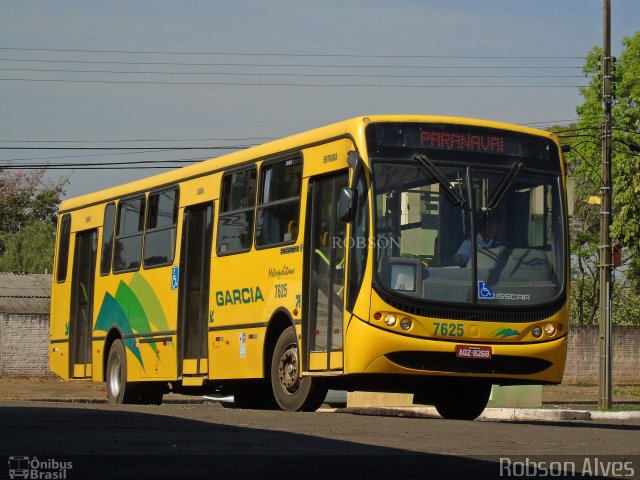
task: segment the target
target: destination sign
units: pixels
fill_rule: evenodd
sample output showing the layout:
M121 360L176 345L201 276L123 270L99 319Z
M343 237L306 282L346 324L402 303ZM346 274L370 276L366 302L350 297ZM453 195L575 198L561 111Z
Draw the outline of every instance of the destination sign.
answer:
M505 138L500 136L480 135L471 134L455 133L444 131L423 131L420 132L420 147L443 149L501 153L505 153Z
M511 165L514 157L527 159L529 168L537 168L549 171L560 171L559 150L550 138L510 130L472 125L438 123L390 122L370 123L366 131L368 153L373 157L396 158L410 158L417 153L424 153L432 159L444 158L472 162L489 161L493 164ZM455 156L458 152L475 155Z

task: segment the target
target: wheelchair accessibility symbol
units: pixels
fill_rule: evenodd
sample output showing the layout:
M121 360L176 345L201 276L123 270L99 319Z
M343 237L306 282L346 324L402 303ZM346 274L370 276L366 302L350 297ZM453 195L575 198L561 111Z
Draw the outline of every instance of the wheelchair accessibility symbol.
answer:
M478 298L483 299L495 299L495 295L493 291L488 287L484 281L478 281Z
M177 266L172 268L171 281L171 289L176 291L179 287L179 266L178 268Z

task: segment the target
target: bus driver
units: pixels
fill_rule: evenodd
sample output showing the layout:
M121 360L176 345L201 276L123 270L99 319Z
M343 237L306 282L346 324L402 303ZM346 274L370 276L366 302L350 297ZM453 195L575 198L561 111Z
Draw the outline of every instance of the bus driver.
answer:
M482 228L476 237L476 241L477 249L480 250L495 247L500 245L496 240L496 236L499 230L499 223L497 218L492 216L486 216L482 215L479 219L478 225ZM453 258L454 265L462 267L465 267L471 256L471 239L467 237L461 244Z

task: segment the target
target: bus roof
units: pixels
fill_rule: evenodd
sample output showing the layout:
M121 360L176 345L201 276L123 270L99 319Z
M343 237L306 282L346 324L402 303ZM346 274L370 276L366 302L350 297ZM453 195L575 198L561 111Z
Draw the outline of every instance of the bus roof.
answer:
M409 122L444 123L502 129L551 138L557 143L557 137L551 133L542 130L494 121L457 117L418 115L371 115L357 117L286 137L240 151L198 162L194 164L120 185L65 200L60 204L60 211L73 210L84 206L130 195L136 192L146 191L224 169L247 161L258 160L276 154L286 152L334 138L350 135L360 149L364 149L364 127L370 123L387 122Z

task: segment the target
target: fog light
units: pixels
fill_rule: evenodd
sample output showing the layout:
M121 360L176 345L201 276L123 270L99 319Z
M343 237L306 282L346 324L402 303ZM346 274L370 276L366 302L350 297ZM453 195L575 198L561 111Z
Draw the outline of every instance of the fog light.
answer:
M406 317L401 320L400 325L401 328L406 331L410 330L412 326L412 321L410 318Z
M387 314L384 318L384 320L385 324L389 327L393 327L396 323L396 321L397 321L395 316L391 314Z
M536 338L540 338L542 334L542 330L541 327L534 327L532 331L532 335Z
M554 324L547 324L544 329L546 334L549 336L553 336L555 333L555 327L552 325Z

